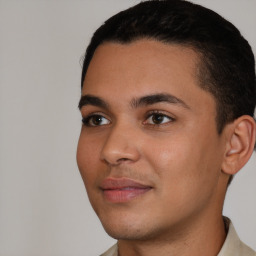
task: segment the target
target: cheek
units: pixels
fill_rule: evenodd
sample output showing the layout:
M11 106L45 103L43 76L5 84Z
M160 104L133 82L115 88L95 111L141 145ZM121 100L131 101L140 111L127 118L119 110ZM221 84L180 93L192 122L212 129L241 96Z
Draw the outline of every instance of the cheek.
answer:
M170 175L174 175L177 173L182 174L182 171L190 160L194 151L190 148L188 140L183 137L182 139L175 136L167 136L164 138L155 138L147 141L147 143L144 147L144 153L147 160L152 165L155 170L160 176L169 174ZM150 145L154 145L153 149L147 145Z
M155 141L148 142L152 145L155 145L154 150L150 150L148 146L145 145L145 157L164 184L161 188L172 190L173 193L189 193L197 190L204 189L206 190L216 184L218 178L219 166L218 160L215 159L216 153L214 153L214 147L209 140L200 136L187 136L183 134L182 136L170 136L164 140L159 139Z
M217 182L217 177L216 173L213 175L209 175L210 170L208 164L202 161L202 156L206 153L204 147L200 147L194 148L194 146L189 145L189 139L183 138L176 141L173 138L172 143L168 143L168 141L158 144L153 153L148 150L147 161L152 161L149 163L158 177L156 193L158 197L162 199L157 202L159 209L166 209L160 213L166 213L163 218L167 220L174 218L180 218L198 211L204 207L213 193Z
M77 150L77 162L79 170L84 181L85 185L95 183L91 181L97 176L97 170L99 163L100 151L99 142L95 141L95 139L92 139L86 136L82 132L79 139Z

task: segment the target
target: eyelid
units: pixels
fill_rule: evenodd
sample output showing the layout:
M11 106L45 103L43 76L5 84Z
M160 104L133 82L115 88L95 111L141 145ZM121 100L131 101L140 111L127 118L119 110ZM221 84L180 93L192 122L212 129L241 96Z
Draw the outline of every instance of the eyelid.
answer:
M176 119L173 114L170 113L166 111L162 110L151 110L146 113L146 117L148 117L154 114L160 114L164 116L169 117L169 118L174 120Z
M170 124L172 122L176 121L176 118L171 115L170 113L166 113L166 111L156 110L151 110L146 113L145 120L143 123L144 124L154 126L161 126ZM159 124L152 124L145 122L153 115L155 114L158 114L168 118L169 120L170 118L170 121L165 123Z
M102 116L105 118L106 118L110 120L110 119L109 115L108 115L101 111L81 111L81 114L83 118L87 118L91 116L97 115Z
M87 126L88 127L95 127L104 126L108 124L100 125L94 125L96 126L92 125L88 124L88 123L90 119L91 118L95 116L100 116L108 120L109 122L110 123L111 123L111 119L105 114L101 112L97 112L99 111L95 112L91 112L85 115L82 115L82 121L83 125Z

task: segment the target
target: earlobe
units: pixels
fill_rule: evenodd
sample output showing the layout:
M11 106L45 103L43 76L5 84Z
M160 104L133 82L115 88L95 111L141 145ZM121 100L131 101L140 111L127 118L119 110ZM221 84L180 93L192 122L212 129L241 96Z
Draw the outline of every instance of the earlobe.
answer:
M237 173L247 162L251 156L254 148L255 143L255 139L256 129L255 120L250 116L244 115L235 120L234 122L228 125L228 133L227 139L228 137L227 144L224 159L222 166L222 171L229 175L233 175Z

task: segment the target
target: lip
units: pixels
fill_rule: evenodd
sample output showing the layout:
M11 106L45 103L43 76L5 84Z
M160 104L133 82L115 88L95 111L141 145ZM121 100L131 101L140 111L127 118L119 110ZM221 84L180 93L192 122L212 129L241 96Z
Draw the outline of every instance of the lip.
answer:
M128 202L135 198L143 195L152 189L151 185L146 185L141 183L138 181L127 178L108 178L104 180L103 181L100 187L103 192L103 195L106 200L113 203L121 203Z

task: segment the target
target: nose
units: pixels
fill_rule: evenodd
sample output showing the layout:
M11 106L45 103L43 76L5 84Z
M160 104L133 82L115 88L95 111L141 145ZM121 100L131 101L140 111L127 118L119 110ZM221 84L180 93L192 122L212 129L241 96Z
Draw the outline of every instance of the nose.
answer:
M106 140L101 152L101 159L111 165L115 166L125 162L130 163L138 161L140 157L139 148L138 134L130 127L122 125L117 125L112 128Z

